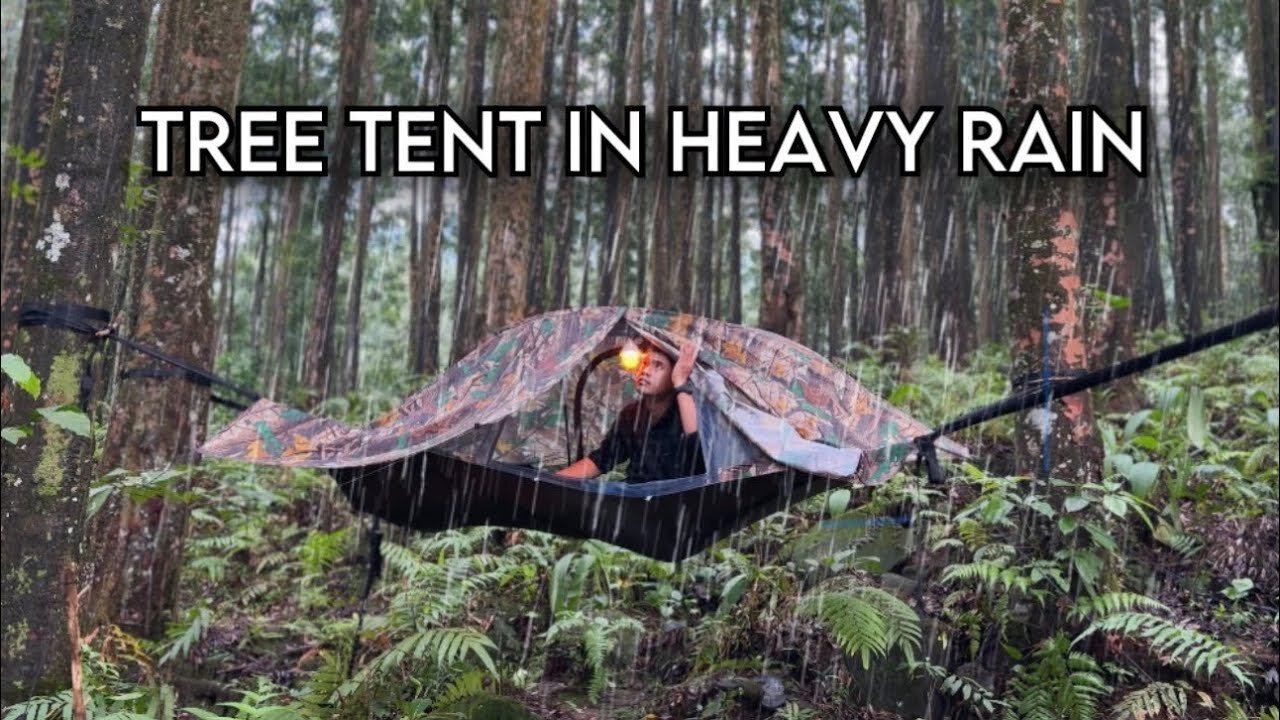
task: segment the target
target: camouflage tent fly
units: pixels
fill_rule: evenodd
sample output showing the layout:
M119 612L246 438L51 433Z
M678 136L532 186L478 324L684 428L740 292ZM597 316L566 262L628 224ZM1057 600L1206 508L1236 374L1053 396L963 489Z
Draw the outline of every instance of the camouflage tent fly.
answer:
M928 429L882 400L813 351L769 332L683 314L610 307L556 312L529 319L495 335L421 391L367 427L353 427L264 400L258 402L203 447L205 455L241 459L256 463L327 468L357 509L423 531L485 524L535 529L610 542L663 560L677 560L699 551L750 522L840 483L878 484L895 472L911 450L910 440ZM674 352L687 339L702 342L692 381L698 398L700 435L707 472L701 476L627 484L610 475L595 481L563 480L552 473L598 445L622 406L636 397L631 375L619 367L615 349L639 338ZM942 449L961 450L943 440Z

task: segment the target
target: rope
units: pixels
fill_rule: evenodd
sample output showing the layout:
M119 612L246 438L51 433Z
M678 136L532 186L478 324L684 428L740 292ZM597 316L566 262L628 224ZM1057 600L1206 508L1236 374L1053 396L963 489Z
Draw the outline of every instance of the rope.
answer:
M998 401L976 409L936 427L933 431L914 439L918 454L926 465L930 482L941 482L945 479L937 462L935 442L938 438L999 417L1032 408L1042 403L1091 389L1232 340L1280 325L1280 307L1273 307L1236 322L1137 357L1115 363L1100 369L1065 378L1042 377L1041 387L1030 387Z

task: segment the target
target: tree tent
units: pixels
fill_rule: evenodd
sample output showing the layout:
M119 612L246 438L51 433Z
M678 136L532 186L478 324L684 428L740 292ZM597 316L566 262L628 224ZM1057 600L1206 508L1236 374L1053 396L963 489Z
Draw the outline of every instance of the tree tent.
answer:
M518 527L604 541L663 560L679 560L700 551L751 522L839 484L878 485L896 472L914 448L912 441L930 430L879 398L814 351L767 331L684 314L636 308L601 307L553 312L527 319L493 336L419 392L366 427L354 427L265 400L258 401L202 447L203 454L271 465L325 468L357 509L410 528L432 531L475 525ZM597 446L622 407L636 397L631 374L620 367L619 349L642 339L674 354L685 341L701 343L692 380L697 401L705 474L640 483L621 482L618 473L589 481L562 479L553 473ZM964 449L944 438L937 441L941 450L963 455Z

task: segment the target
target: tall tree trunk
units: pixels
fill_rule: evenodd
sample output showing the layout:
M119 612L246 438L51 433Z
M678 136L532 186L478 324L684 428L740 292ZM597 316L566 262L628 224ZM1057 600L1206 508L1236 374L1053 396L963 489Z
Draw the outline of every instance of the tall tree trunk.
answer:
M292 297L291 292L293 247L302 209L304 183L300 177L291 177L286 183L282 207L279 235L276 244L275 271L271 285L272 299L266 334L267 350L265 365L270 371L267 387L267 396L275 396L279 381L284 358L286 328L289 315L288 310Z
M546 305L545 281L547 257L544 221L547 186L551 163L547 161L552 151L548 140L543 134L532 138L531 155L535 187L529 220L529 261L530 267L524 302L528 315L542 313ZM555 63L555 39L558 20L557 0L549 0L544 37L541 86L549 97L552 85Z
M1143 257L1129 252L1154 253L1158 248L1155 237L1142 238L1143 185L1147 182L1118 163L1109 163L1107 177L1080 183L1080 268L1086 288L1094 288L1122 298L1132 297L1134 270ZM1077 11L1082 56L1080 65L1083 69L1082 98L1086 103L1099 107L1110 117L1120 121L1138 91L1133 77L1134 55L1129 0L1079 0ZM1132 303L1126 305L1102 302L1095 313L1086 314L1085 325L1088 332L1089 365L1094 366L1116 361L1131 354L1133 343Z
M345 356L343 380L341 391L346 392L356 389L359 385L360 325L364 276L376 197L375 178L365 177L360 180L360 197L357 213L353 269L348 287L344 340Z
M1183 0L1165 0L1165 23L1169 86L1170 147L1172 194L1174 209L1173 241L1175 252L1175 295L1177 302L1179 328L1186 334L1197 334L1202 328L1204 305L1200 261L1200 247L1204 242L1202 209L1203 195L1203 140L1199 99L1198 44L1198 15L1193 9L1184 16Z
M766 177L760 181L761 274L760 327L786 336L799 338L802 327L803 302L801 270L797 267L799 258L795 256L795 238L789 229L787 186L783 177ZM753 103L759 106L771 107L773 118L784 118L781 106L780 8L778 0L766 0L757 4L752 33L752 57Z
M478 303L476 299L476 266L479 256L488 196L488 185L480 171L468 164L463 166L461 174L462 190L459 194L458 207L459 226L457 243L458 261L454 305L454 328L451 346L451 361L455 362L467 353L475 342L472 332ZM462 117L470 122L476 121L483 96L486 52L488 36L489 0L471 0L468 5L468 24L465 55L466 66L462 102Z
M849 236L841 221L844 209L845 180L842 176L827 179L826 214L824 228L827 238L827 252L825 263L828 274L827 284L826 333L828 356L834 358L843 353L845 344L844 327L844 310L846 301L847 285L844 244ZM838 106L842 104L845 81L845 43L838 39L834 41L834 53L828 69L830 79L827 91L828 103ZM833 135L828 141L828 157L835 157L835 139Z
M1133 278L1135 303L1138 309L1135 321L1146 330L1164 325L1168 321L1161 264L1161 245L1154 204L1159 193L1159 184L1151 182L1139 183L1138 196L1133 207L1141 231L1129 241L1128 256L1135 261ZM1151 107L1151 0L1136 0L1136 44L1135 69L1138 105ZM1154 139L1157 135L1154 117L1148 116L1146 134Z
M562 177L559 181L551 215L556 225L550 266L552 270L549 288L549 309L560 309L568 306L570 256L575 226L575 192L577 183L574 178ZM577 105L578 59L578 0L566 0L564 8L565 17L564 22L563 91L566 106ZM620 62L615 62L611 82L615 83L614 102L624 96L626 78ZM625 40L630 19L620 8L617 20L623 53L625 53ZM616 194L616 180L611 173L606 182L606 209L610 203L608 187L612 187Z
M924 169L923 194L920 203L923 217L922 240L927 277L923 294L928 308L931 345L934 351L948 358L963 357L974 344L974 318L972 304L972 265L967 237L957 229L965 208L956 208L959 182L954 169L955 115L945 110L958 104L959 75L957 58L955 9L941 0L927 0L921 25L922 52L916 78L920 85L920 98L923 105L939 105L944 108L926 141L925 157L933 158Z
M265 323L263 309L266 293L266 279L268 275L270 257L270 242L273 226L273 208L275 197L276 183L268 183L266 193L260 210L260 233L255 266L255 275L250 316L251 326L250 344L257 364L261 362L261 338Z
M333 147L329 169L328 188L324 205L324 222L320 256L317 261L316 277L305 351L303 357L303 384L318 400L326 397L335 380L331 375L334 352L334 332L337 298L338 272L345 233L347 207L352 177L353 130L339 120L333 131ZM341 40L338 96L336 102L337 112L358 102L360 81L364 74L370 22L374 7L374 0L344 0L341 27Z
M426 203L414 207L426 209L425 221L416 227L418 263L411 274L411 281L415 284L417 301L420 305L411 317L413 339L411 368L416 374L433 375L438 369L440 344L441 284L441 232L443 223L445 178L426 179ZM449 98L449 80L452 55L451 31L453 10L451 0L442 4L433 5L431 17L431 77L425 71L419 97L419 104L427 104L429 93L434 93L435 102L446 103ZM425 183L416 182L415 188L420 194ZM435 83L433 90L429 83L432 75Z
M1089 348L1083 326L1083 292L1078 271L1077 221L1071 208L1067 180L1034 171L1013 185L1008 211L1011 285L1009 308L1010 333L1013 340L1013 377L1039 376L1042 371L1055 377L1087 366ZM1066 37L1063 5L1055 0L1009 0L1005 7L1006 111L1010 127L1021 127L1033 105L1043 106L1050 127L1064 127L1068 94L1066 83ZM1015 436L1015 448L1022 468L1038 468L1047 459L1051 476L1075 484L1097 480L1102 458L1089 395L1082 393L1060 400L1050 414L1024 414ZM1041 442L1045 422L1049 423L1048 446ZM1047 345L1049 368L1043 368ZM1041 328L1047 323L1049 335L1046 339Z
M1259 291L1265 301L1274 303L1280 295L1280 101L1280 52L1275 41L1280 35L1280 10L1271 0L1246 0L1246 55L1249 77L1249 101L1254 130L1252 142L1255 159L1251 188L1257 231Z
M728 281L728 307L727 318L729 322L738 323L743 322L742 275L742 203L741 180L735 177L730 180L730 224L727 267ZM733 74L732 79L734 104L740 105L745 101L744 90L745 64L744 55L746 46L745 35L746 8L743 0L735 0L730 44L733 50Z
M670 67L671 6L675 0L654 0L654 36L656 45L654 58L653 97L654 130L652 136L650 179L644 184L651 188L652 228L648 237L641 239L648 251L648 263L643 269L646 277L645 292L641 304L664 309L673 309L679 304L674 295L675 286L674 267L671 257L675 235L671 209L671 191L672 181L665 169L669 165L668 128L668 109L672 103Z
M701 193L705 194L706 179L703 173L701 157L695 155L690 159L688 176L673 179L672 211L673 231L668 259L674 282L671 288L674 306L684 310L692 309L693 297L694 248L699 244L694 232L698 226L698 200ZM700 2L696 0L684 0L681 6L681 17L679 31L681 61L676 88L682 86L677 102L681 100L688 106L688 118L700 118L703 109L702 88L702 52L705 44Z
M95 401L95 390L81 386L93 352L91 341L66 331L39 327L18 329L19 306L24 302L96 304L109 297L108 259L116 249L134 127L133 119L151 5L137 0L109 2L73 4L65 47L66 56L77 59L65 67L50 113L47 160L28 237L24 244L31 252L6 258L0 292L0 352L19 354L43 382L40 400L9 384L3 389L4 416L31 423L31 435L0 453L0 470L6 486L0 497L0 569L5 589L0 598L0 700L7 704L69 685L70 660L66 601L62 586L65 571L79 562L89 484L96 477L91 439L38 418L36 408L73 402L88 410Z
M1228 267L1222 224L1221 183L1220 179L1221 151L1219 140L1219 74L1217 42L1212 3L1204 2L1202 8L1205 66L1204 124L1205 128L1205 180L1206 186L1204 216L1205 240L1204 254L1206 262L1202 271L1207 281L1205 295L1215 314L1221 313L1227 283L1226 272Z
M613 52L610 56L610 81L613 94L609 105L615 121L623 121L627 102L643 106L641 74L644 66L644 3L633 0L618 0ZM601 305L614 304L620 295L618 288L619 272L626 256L625 243L625 229L628 224L629 202L632 184L629 173L621 171L615 161L605 178L605 207L602 257L604 261L600 277L598 301ZM574 1L573 25L569 30L575 56L578 42L577 5ZM566 66L566 85L573 78L576 93L576 67ZM568 238L560 238L567 243Z
M220 176L187 177L185 153L174 153L175 174L157 181L152 242L140 295L136 299L134 337L197 366L211 366L214 358L212 283L223 184ZM114 623L153 638L161 635L175 603L188 517L188 503L156 498L139 503L121 502L118 513L106 515L96 524L105 530L95 538L97 580L93 589L97 620ZM159 105L228 107L235 104L248 32L250 4L247 0L169 0L161 6L151 80L152 102ZM114 406L100 468L104 473L117 468L138 471L192 464L205 433L210 390L178 380L160 381L136 379L123 381ZM175 482L175 492L185 492L192 479L186 474ZM126 365L140 364L137 357L126 357Z
M539 210L536 206L536 179L511 176L511 168L504 168L492 183L492 189L502 201L494 205L491 212L486 269L486 325L491 331L503 328L523 318L526 313L526 285L529 281L530 242L529 234ZM501 51L505 54L495 89L495 101L509 105L541 105L544 101L541 64L524 62L525 57L542 58L550 9L549 0L533 0L522 5L504 5L500 25ZM510 158L510 133L499 133L497 158Z
M899 265L901 239L903 231L903 204L904 183L897 169L896 146L881 143L868 157L866 176L877 179L867 187L867 229L865 237L862 292L858 304L860 315L858 326L859 338L865 341L882 334L886 328L904 323L903 273L907 270ZM903 101L907 74L904 32L906 11L903 0L866 3L866 78L870 105L897 105Z

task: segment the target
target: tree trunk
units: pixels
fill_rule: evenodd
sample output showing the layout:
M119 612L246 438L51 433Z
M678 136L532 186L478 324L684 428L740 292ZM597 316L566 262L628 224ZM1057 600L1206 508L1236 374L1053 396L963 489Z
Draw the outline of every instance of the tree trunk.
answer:
M743 323L742 272L742 205L741 178L733 177L730 181L730 227L728 243L728 304L727 321L734 323ZM745 64L744 55L746 46L745 35L745 20L746 10L744 0L735 0L730 44L733 50L733 76L732 80L734 104L740 105L745 101L744 90Z
M1129 252L1152 253L1159 249L1157 237L1142 237L1143 187L1147 182L1116 162L1111 162L1105 179L1093 179L1080 184L1080 266L1086 288L1093 288L1121 298L1132 297L1134 269L1143 256ZM1133 77L1134 57L1129 0L1081 0L1077 7L1083 71L1083 101L1101 109L1110 117L1120 122L1138 91ZM1089 366L1101 366L1132 355L1133 339L1132 307L1104 301L1085 316L1085 326L1089 334ZM1124 395L1131 395L1132 385L1125 385Z
M675 0L654 0L653 33L656 45L654 59L653 90L653 124L651 160L649 178L641 185L651 188L652 227L649 236L641 238L646 247L648 260L643 269L646 281L644 295L640 304L662 309L675 309L679 303L674 294L676 284L671 253L675 239L671 208L671 192L672 180L665 169L669 165L668 128L668 109L672 102L670 67L671 6Z
M1067 180L1032 171L1012 186L1012 197L1007 210L1011 277L1009 312L1010 333L1013 340L1013 377L1039 377L1042 371L1056 377L1087 366L1089 351L1083 327L1083 292L1078 271L1078 224L1070 206ZM1008 0L1005 13L1006 111L1010 127L1021 127L1032 105L1042 105L1051 127L1064 127L1068 94L1066 86L1066 36L1062 4L1051 0ZM1089 394L1082 393L1058 401L1047 419L1042 414L1028 413L1022 417L1015 435L1015 449L1021 468L1042 468L1040 473L1075 484L1098 480L1101 456ZM1048 422L1048 446L1042 443L1043 422ZM1042 328L1047 324L1049 335L1046 339ZM1043 368L1046 353L1050 367Z
M175 174L157 181L152 242L140 295L136 300L134 338L198 366L211 367L214 357L212 278L219 229L222 176L187 177L185 153L174 153ZM105 529L96 539L97 581L93 589L96 618L151 637L161 637L175 604L188 516L188 503L157 498L138 504L122 501L118 514L104 516L94 524ZM246 0L170 0L161 6L151 84L153 104L228 107L235 103L248 33L250 3ZM123 380L113 411L100 468L103 473L119 468L140 471L191 464L204 437L210 390L179 380ZM126 353L124 366L150 366L151 362ZM188 489L191 476L184 476L172 486L177 493Z
M703 172L701 156L695 155L690 158L688 176L673 179L673 195L671 199L673 227L669 256L671 275L674 282L671 288L674 307L688 311L693 305L693 288L694 248L699 244L695 232L699 224L697 211L700 194L705 194L707 182ZM705 43L700 2L696 0L684 0L681 6L681 17L679 31L681 60L676 87L682 87L680 95L673 98L677 102L683 101L688 107L688 117L697 118L701 116L704 104L702 98L702 54Z
M906 319L903 286L905 268L900 267L900 241L903 231L903 205L904 183L897 169L896 147L891 144L880 144L868 156L866 176L877 179L867 187L867 229L865 238L862 291L858 304L860 315L858 326L859 338L865 341L881 335L888 327L900 325ZM870 105L899 105L904 97L906 76L904 28L906 11L902 0L866 3L866 78Z
M0 698L6 704L69 685L70 653L62 579L70 564L79 562L89 484L96 476L91 439L36 417L36 408L73 402L88 411L96 400L94 389L81 384L94 348L87 339L62 330L17 327L21 302L97 304L109 297L108 261L115 251L124 196L150 5L136 0L74 4L64 51L77 62L68 64L51 107L47 160L26 245L32 252L7 257L0 294L0 352L23 356L43 384L39 401L9 384L3 393L5 417L31 423L32 433L18 444L6 446L0 460L5 486L0 502L5 522L0 527L0 565L5 589L0 598Z
M352 177L353 131L338 119L332 133L332 148L327 191L324 206L324 218L322 242L316 269L316 277L303 362L303 385L319 400L326 398L335 378L331 376L334 348L334 330L336 313L338 274L346 223L346 213ZM375 0L344 0L342 23L338 96L336 102L338 112L357 103L366 60L366 48Z
M1280 36L1280 10L1272 0L1246 0L1246 54L1249 76L1249 98L1254 130L1252 144L1255 157L1251 188L1257 231L1259 281L1258 288L1264 302L1274 303L1280 295L1280 101L1280 52L1275 39Z
M1133 281L1135 302L1138 308L1135 320L1144 330L1162 326L1168 321L1161 264L1161 252L1160 233L1156 222L1154 202L1160 187L1151 181L1139 184L1139 193L1134 210L1137 214L1140 231L1138 235L1130 239L1129 257L1135 260ZM1151 45L1151 0L1138 0L1136 4L1136 49L1135 66L1138 104L1151 107L1150 87L1152 54ZM1156 138L1155 119L1149 116L1146 129L1149 137Z
M345 357L342 391L347 392L359 387L360 320L364 278L373 213L376 199L375 178L365 177L360 180L360 198L357 215L355 242L355 257L348 289L344 339Z
M1204 241L1202 210L1203 186L1203 147L1198 69L1198 16L1193 10L1184 17L1182 0L1165 0L1165 28L1168 60L1171 176L1174 211L1173 240L1175 252L1175 294L1178 310L1178 325L1185 335L1201 332L1204 309L1199 248Z
M472 332L476 307L476 262L479 257L482 233L488 198L488 185L479 170L468 164L461 169L462 190L459 195L458 261L454 308L454 329L451 347L451 361L455 362L468 352L474 343ZM468 6L468 26L466 42L466 69L462 101L462 117L469 122L475 122L483 99L489 11L489 0L471 0Z
M1205 206L1203 210L1205 235L1204 253L1205 261L1202 273L1207 280L1204 296L1211 306L1214 316L1221 313L1227 281L1226 275L1227 267L1226 249L1222 230L1221 175L1221 150L1219 142L1219 76L1217 42L1212 3L1202 4L1205 65L1204 125L1205 129Z
M529 260L530 268L524 303L527 314L537 314L544 311L546 304L545 281L547 257L544 222L547 185L551 164L548 160L550 156L550 145L545 135L536 135L531 142L530 154L533 165L533 175L536 179L529 221ZM555 66L555 41L558 11L557 0L549 0L543 36L544 40L541 85L549 97Z
M268 348L265 365L270 371L267 388L267 396L275 396L284 362L284 354L291 293L293 247L302 209L304 184L300 177L290 177L286 184L282 208L279 236L276 245L276 256L274 278L271 285L272 299L266 338Z
M548 291L549 298L548 309L560 309L569 306L569 269L575 225L574 221L576 180L569 177L561 177L558 184L551 217L556 224L551 260L552 273ZM568 106L577 104L578 56L578 43L579 37L577 0L566 0L564 25L565 41L563 61L563 102ZM622 62L615 62L612 81L615 85L615 102L625 94L625 75L621 68ZM630 19L620 8L618 20L622 48L621 53L625 53L626 32ZM617 188L613 173L606 182L606 187ZM606 208L610 204L608 188L606 194Z
M641 75L644 65L644 3L633 0L618 0L613 52L610 57L611 86L613 90L610 106L615 121L620 122L624 119L625 103L643 105ZM605 180L605 207L602 257L604 261L599 284L598 302L602 305L614 304L619 298L620 271L626 255L625 242L632 184L631 175L621 170L615 161L609 168ZM577 51L578 36L577 5L574 1L573 25L569 30L575 56ZM566 73L572 76L576 91L576 65L572 70L566 65Z
M925 166L922 181L924 193L920 203L923 217L922 245L927 276L923 293L928 308L930 344L933 351L950 359L962 357L973 347L972 266L967 237L957 231L964 208L957 208L959 181L955 173L955 115L945 109L958 105L960 84L957 59L955 10L941 0L927 0L921 26L923 54L915 76L920 85L920 100L923 105L939 105L944 108L926 140L925 157L933 159Z
M499 169L498 176L492 182L492 190L501 201L493 205L487 246L486 279L486 325L492 331L506 327L525 317L530 251L529 233L534 224L536 193L536 178L512 177L511 168ZM501 104L530 106L544 104L541 64L526 62L525 57L542 58L550 9L549 0L534 0L519 6L504 4L500 24L501 50L505 55L495 88L495 101ZM497 158L511 158L511 133L499 133Z
M766 177L760 181L761 284L760 309L760 327L786 336L799 338L802 326L803 301L801 272L795 252L795 238L789 230L787 186L783 177ZM782 118L780 36L780 9L778 0L767 0L756 5L752 35L753 85L753 101L755 105L770 107L774 118Z

